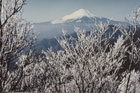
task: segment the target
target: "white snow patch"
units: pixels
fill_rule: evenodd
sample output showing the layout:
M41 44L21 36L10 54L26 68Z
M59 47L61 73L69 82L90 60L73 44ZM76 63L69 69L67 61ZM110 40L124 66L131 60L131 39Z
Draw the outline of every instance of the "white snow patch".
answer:
M87 10L83 9L79 9L79 10L69 15L64 16L63 18L52 21L52 25L53 24L63 23L69 20L73 20L82 18L83 17L87 17L92 18L90 17L95 17L95 15L94 15L90 12Z
M82 20L78 20L75 22L79 23L83 21Z

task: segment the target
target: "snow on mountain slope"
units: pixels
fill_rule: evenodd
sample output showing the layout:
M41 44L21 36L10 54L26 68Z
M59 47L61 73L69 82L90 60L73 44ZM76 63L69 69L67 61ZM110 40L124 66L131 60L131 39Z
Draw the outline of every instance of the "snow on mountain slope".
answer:
M86 31L90 31L97 27L95 27L95 23L100 23L98 22L107 23L109 20L109 24L111 25L118 24L126 24L126 23L118 21L110 20L109 19L104 17L100 17L96 16L87 10L83 9L81 9L69 15L64 16L64 17L53 21L38 23L34 24L34 29L35 31L40 33L39 37L38 37L39 39L50 38L58 37L62 35L62 29L66 31L69 34L73 33L76 26L77 27L78 27L83 30L84 29Z
M79 9L79 10L69 15L67 15L60 19L57 19L51 22L52 24L56 24L63 23L70 20L81 19L79 18L85 17L92 18L96 16L94 15L90 12L87 10L83 9Z

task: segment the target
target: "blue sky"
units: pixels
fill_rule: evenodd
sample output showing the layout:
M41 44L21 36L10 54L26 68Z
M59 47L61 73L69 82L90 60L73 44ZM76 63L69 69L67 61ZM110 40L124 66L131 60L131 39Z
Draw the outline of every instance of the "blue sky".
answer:
M24 18L29 21L34 22L43 22L53 20L57 18L60 18L77 10L82 8L90 11L97 16L102 17L113 18L114 20L118 20L122 21L132 13L132 10L136 9L140 4L140 0L27 0L27 5L24 6L23 13L23 18Z

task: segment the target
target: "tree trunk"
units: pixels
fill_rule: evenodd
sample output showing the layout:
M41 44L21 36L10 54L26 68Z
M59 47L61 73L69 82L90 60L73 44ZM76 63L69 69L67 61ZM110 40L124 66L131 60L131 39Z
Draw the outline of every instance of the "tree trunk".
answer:
M1 18L2 10L2 0L0 0L0 54L1 52L0 57L0 93L2 93L3 90L2 85L2 35L3 37L2 28L2 16Z

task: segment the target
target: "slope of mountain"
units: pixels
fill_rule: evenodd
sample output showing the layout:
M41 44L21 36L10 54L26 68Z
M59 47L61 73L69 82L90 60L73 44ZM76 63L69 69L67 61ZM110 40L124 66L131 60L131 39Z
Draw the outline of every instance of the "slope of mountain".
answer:
M69 15L67 15L60 19L55 20L51 22L52 24L65 23L70 21L70 22L74 20L83 18L84 17L92 18L95 17L92 13L87 10L83 9L81 9ZM80 22L82 21L78 21L76 22Z
M99 22L108 23L106 22L110 21L110 24L125 24L125 22L116 21L107 19L107 18L102 17L102 18L96 16L87 10L83 9L81 9L71 14L65 16L59 19L54 20L49 22L37 23L34 24L35 31L40 32L39 39L41 40L45 38L51 38L58 37L62 35L62 29L65 29L63 30L70 34L74 32L74 28L77 27L78 27L87 31L94 30L92 29L96 27L95 26L94 24Z
M40 41L39 43L38 41L37 50L38 53L42 51L43 50L48 50L49 48L53 48L51 49L55 52L59 50L62 50L62 48L60 44L58 42L56 38L46 39L48 38L41 40ZM113 31L114 25L109 25L108 28L102 37L103 40L105 37L109 37L109 35L113 33ZM121 31L117 30L116 32L112 37L112 39L110 39L110 43L112 43L112 45L114 41L121 35L122 35ZM67 39L71 37L75 38L76 40L78 38L76 32L74 32L74 33L66 35L66 37ZM89 35L91 31L87 31L86 33L87 37Z

